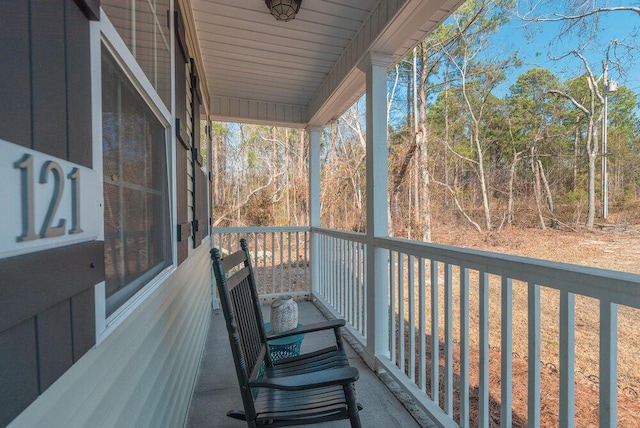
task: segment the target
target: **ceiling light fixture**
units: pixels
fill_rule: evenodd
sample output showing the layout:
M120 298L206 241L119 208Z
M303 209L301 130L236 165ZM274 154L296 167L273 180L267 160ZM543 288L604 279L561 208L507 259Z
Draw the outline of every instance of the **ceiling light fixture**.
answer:
M302 0L264 0L270 12L277 20L282 21L289 21L294 19L300 8Z

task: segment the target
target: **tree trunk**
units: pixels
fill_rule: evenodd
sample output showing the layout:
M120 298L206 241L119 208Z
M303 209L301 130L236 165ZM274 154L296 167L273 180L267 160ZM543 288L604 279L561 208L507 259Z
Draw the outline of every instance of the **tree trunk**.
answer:
M541 229L545 231L546 227L542 211L542 200L540 180L540 176L539 165L537 159L537 151L533 145L531 148L531 164L534 174L534 193L538 215Z
M419 126L416 120L416 143L420 150L420 157L419 168L422 185L422 193L421 198L423 206L422 233L422 240L426 242L431 242L431 200L430 183L428 165L428 154L426 128L426 108L427 69L426 71L427 62L425 58L425 48L424 41L421 45L421 78L419 94L420 95Z
M589 116L589 132L587 144L588 152L588 210L586 226L587 229L592 230L594 225L595 215L596 192L595 185L596 168L597 148L597 138L595 134L595 128L593 116Z
M579 148L579 139L580 137L579 126L576 124L574 139L574 144L573 167L573 192L577 192L578 178L578 170Z
M486 230L491 231L492 229L491 216L489 203L488 190L486 180L484 165L484 156L481 144L479 138L480 134L479 129L479 125L476 121L474 125L474 131L475 135L473 137L477 152L478 172L482 196L482 200L485 219Z
M508 225L511 226L513 225L514 215L513 213L514 209L514 199L513 190L516 172L516 167L520 153L515 151L514 152L513 160L510 169L509 187L508 200Z
M555 212L553 198L551 190L547 179L544 170L542 163L540 159L537 160L540 172L540 176L544 185L546 195L547 199L548 208L553 218L555 219Z
M222 172L219 167L220 162L219 159L219 136L215 135L213 139L212 150L212 165L211 172L213 177L212 190L212 206L214 207L220 204L220 176Z

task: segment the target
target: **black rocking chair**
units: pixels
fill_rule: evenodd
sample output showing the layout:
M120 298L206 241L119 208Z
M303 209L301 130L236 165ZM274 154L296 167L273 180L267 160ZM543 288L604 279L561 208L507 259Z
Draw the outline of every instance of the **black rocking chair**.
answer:
M310 424L341 419L349 419L352 427L361 427L358 411L362 408L356 401L354 382L359 378L357 369L349 366L339 331L345 320L334 320L305 326L280 334L267 337L264 326L247 244L244 239L240 242L241 250L222 258L219 250L215 248L211 250L214 271L242 396L244 411L233 410L228 412L227 416L247 422L249 427L271 427ZM335 345L321 350L276 361L272 361L267 340L320 331L333 328L336 341Z

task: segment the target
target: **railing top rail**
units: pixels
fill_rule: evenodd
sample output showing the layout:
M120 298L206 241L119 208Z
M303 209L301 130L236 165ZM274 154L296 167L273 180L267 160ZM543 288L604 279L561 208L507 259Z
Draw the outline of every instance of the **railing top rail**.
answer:
M310 231L310 226L271 226L263 227L259 226L253 227L216 227L212 229L212 234L237 233L268 233L291 232L306 232Z
M363 233L347 231L318 227L311 228L312 232L341 239L350 240L362 243L366 243L366 235Z
M428 259L502 276L535 284L633 307L640 308L640 275L629 273L524 257L437 244L424 243L395 238L375 238L375 246L390 250L397 251Z

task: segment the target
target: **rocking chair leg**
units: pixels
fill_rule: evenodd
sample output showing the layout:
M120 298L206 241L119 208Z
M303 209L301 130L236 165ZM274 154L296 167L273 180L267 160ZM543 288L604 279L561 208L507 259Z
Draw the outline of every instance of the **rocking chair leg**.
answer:
M352 428L361 428L361 424L359 416L359 407L356 401L356 397L354 383L349 384L344 386L345 397L347 402L347 409L351 425Z

